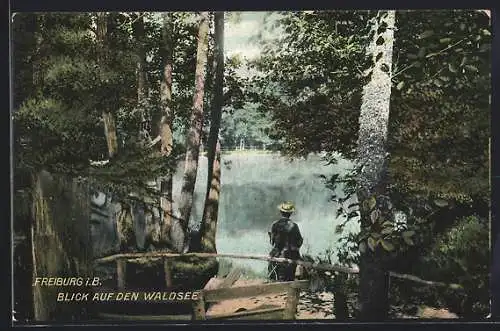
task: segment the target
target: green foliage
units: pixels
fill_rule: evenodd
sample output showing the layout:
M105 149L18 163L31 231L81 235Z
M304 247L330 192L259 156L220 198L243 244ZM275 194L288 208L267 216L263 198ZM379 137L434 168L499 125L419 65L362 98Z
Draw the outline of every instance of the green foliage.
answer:
M441 11L398 11L398 26L393 81L399 88L393 90L389 142L389 149L392 153L389 166L391 178L400 190L421 194L431 194L454 200L465 202L473 197L485 201L489 200L488 167L488 141L490 134L490 50L489 21L485 15L476 11L445 10Z
M488 51L490 46L489 23L486 16L475 11L454 10L450 11L398 11L393 74L393 85L389 131L389 162L387 183L394 210L402 212L407 218L405 230L395 231L395 220L391 217L374 222L370 242L361 245L362 249L379 245L395 252L412 250L414 246L431 244L434 233L443 231L458 217L475 213L483 214L488 207L489 192L488 178L489 96L490 59ZM254 81L254 92L265 109L270 110L275 124L270 136L284 139L283 148L291 155L305 155L313 151L340 152L349 157L355 157L354 148L356 141L361 89L366 78L363 74L367 64L364 54L368 37L367 23L374 13L350 11L342 12L283 13L272 28L282 31L274 40L261 39L263 55L253 65L261 72ZM344 204L355 191L356 173L355 169L344 177L332 178L327 185L346 184L346 198L334 197L346 219L337 230L341 231L346 222L354 220L359 216L355 209L346 208Z
M425 279L431 279L442 280L449 283L457 283L463 286L463 292L433 287L416 287L409 289L408 284L403 281L393 281L394 291L399 294L394 297L395 301L417 304L424 304L436 307L445 306L464 317L482 318L489 313L489 248L489 228L487 220L474 216L469 216L461 219L446 233L439 236L434 245L425 250L420 258L413 262L412 272Z
M247 93L248 85L248 79L240 76L237 71L243 69L244 66L240 59L236 56L225 58L224 71L224 105L227 111L230 113L237 109L243 108L248 99Z
M306 155L311 152L328 151L338 151L347 156L354 156L355 139L353 133L356 129L361 99L361 89L365 78L363 72L368 64L365 58L364 46L366 35L366 20L370 14L366 12L350 11L301 13L282 13L275 23L269 29L278 29L283 32L274 38L261 40L262 56L253 63L253 67L261 73L253 79L253 96L262 105L262 109L270 112L276 124L271 137L279 140L284 139L283 150L290 155Z
M326 179L326 185L334 190L341 184L345 195L333 198L338 205L338 215L345 218L336 230L342 233L346 223L359 221L360 208L366 208L370 222L359 234L342 235L337 255L341 264L356 264L360 252L382 248L393 256L409 255L409 261L399 267L408 271L423 247L435 247L413 266L424 271L421 277L463 283L469 296L484 305L487 272L485 223L481 220L489 209L488 159L491 32L487 17L474 11L398 11L394 58L392 95L388 143L388 197L393 206L386 209L406 216L402 223L378 205L384 198L377 195L358 205L352 197L356 190L357 167L344 175ZM142 113L151 122L150 135L155 138L162 108L159 93L163 72L165 43L162 39L162 22L157 14L145 13L145 40L134 40L131 24L138 14L111 13L108 18L109 37L105 50L107 63L98 63L99 46L94 31L95 14L30 14L18 13L14 20L14 97L15 163L17 172L29 172L41 169L86 178L102 191L111 191L125 199L130 192L147 197L156 194L144 183L172 171L180 154L192 104L196 58L197 21L195 13L172 13L173 70L174 154L166 160L137 142ZM328 152L324 159L334 165L337 153L354 160L362 89L369 76L365 45L371 37L368 24L375 13L366 11L279 12L277 21L267 20L266 32L279 31L270 40L264 32L259 40L263 55L250 64L258 73L250 79L239 76L244 64L237 58L226 59L223 126L222 135L225 146L237 144L243 137L247 145L277 143L286 154L299 157L314 152ZM108 159L102 119L103 110L115 116L119 143L119 155L104 166L91 166L90 161ZM136 64L138 47L142 41L147 52L146 73L149 92L144 100L137 102ZM210 41L205 102L205 124L209 122L209 106L212 95L213 45ZM440 302L453 304L454 295L438 293ZM460 309L466 312L480 312L484 307L472 307L464 302ZM464 220L443 236L456 219Z
M389 180L392 192L436 196L467 203L480 197L485 202L489 196L488 181L488 159L490 71L490 39L488 18L480 12L460 10L437 11L398 11L393 73L393 88L389 129ZM314 151L340 152L353 159L357 133L361 90L367 77L363 74L368 64L364 56L368 36L367 23L374 13L347 11L339 12L285 13L269 28L281 31L276 38L261 40L262 56L253 65L260 73L254 80L254 95L266 110L270 111L275 124L270 137L284 139L284 150L291 155L306 155Z
M19 91L14 119L15 135L15 162L17 167L31 171L36 171L43 168L53 173L64 173L90 180L95 186L125 197L131 192L143 192L146 196L152 194L145 182L172 171L179 149L175 147L173 156L166 160L137 142L140 125L140 113L144 112L150 121L159 113L160 104L158 86L153 73L147 72L148 84L152 92L141 103L137 103L136 71L137 55L134 47L136 43L131 36L131 17L122 13L108 14L108 38L103 51L107 59L104 63L98 61L99 45L96 40L94 24L95 14L77 14L51 13L47 14L16 14L14 27L19 29L31 22L33 28L28 32L15 30L16 57L18 65L15 73L16 89L23 86L29 88L29 92ZM92 166L90 160L104 160L108 158L102 118L102 111L108 111L115 116L119 147L119 155L104 166ZM149 15L146 19L146 37L157 36L160 26ZM159 49L147 49L158 58ZM29 76L33 76L32 85L25 83ZM150 41L145 48L153 46Z
M260 147L264 144L266 145L272 142L267 133L271 128L273 123L268 117L268 115L260 113L254 104L246 103L243 108L235 110L230 113L224 113L222 117L222 129L221 134L224 146L226 147L237 147L241 139L244 141L246 146L256 146Z
M16 147L17 165L34 170L44 168L48 170L77 173L84 170L89 164L89 159L93 158L105 152L105 141L96 134L95 123L92 119L81 116L72 116L65 104L51 99L30 99L25 102L22 107L16 112L14 118L15 122L17 149ZM99 146L100 142L104 148L91 149L90 146ZM88 145L79 144L80 141L85 141Z

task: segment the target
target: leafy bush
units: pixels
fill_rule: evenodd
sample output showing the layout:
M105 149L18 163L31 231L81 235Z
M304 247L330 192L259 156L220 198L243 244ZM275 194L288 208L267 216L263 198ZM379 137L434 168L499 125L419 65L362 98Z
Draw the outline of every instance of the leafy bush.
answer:
M425 279L434 280L449 283L456 283L463 286L463 291L415 285L411 284L406 281L392 281L391 288L391 298L394 303L408 306L412 305L417 306L423 304L431 306L448 308L462 317L479 318L486 316L489 311L489 229L487 220L474 216L469 216L461 219L448 231L440 236L430 248L413 267L413 273Z

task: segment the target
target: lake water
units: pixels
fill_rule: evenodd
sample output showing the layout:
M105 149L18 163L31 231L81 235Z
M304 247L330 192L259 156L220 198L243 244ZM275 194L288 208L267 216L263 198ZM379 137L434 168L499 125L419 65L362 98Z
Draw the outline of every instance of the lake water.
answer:
M271 248L267 234L273 221L279 218L278 205L285 200L294 201L297 211L290 217L298 224L305 241L300 252L314 256L322 254L329 249L335 250L339 236L335 231L335 226L342 220L336 218L337 204L331 201L332 191L326 187L321 175L328 177L336 173L344 173L352 164L344 159L333 165L328 165L317 155L311 155L306 159L290 160L277 154L252 152L244 153L236 153L222 155L221 188L216 244L218 253L252 254L267 255ZM200 161L194 200L194 204L190 223L194 228L198 225L202 215L206 188L207 164L207 157L200 157ZM264 275L268 264L264 261L231 259L231 263L251 270L255 273ZM174 177L174 209L180 193L183 165L180 165L177 173ZM354 222L344 231L359 231L358 224ZM339 196L343 192L334 192Z

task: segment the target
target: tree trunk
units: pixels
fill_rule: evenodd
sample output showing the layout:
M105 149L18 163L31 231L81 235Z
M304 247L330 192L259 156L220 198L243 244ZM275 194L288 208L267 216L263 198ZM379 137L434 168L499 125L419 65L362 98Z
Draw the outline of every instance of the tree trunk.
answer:
M214 153L214 157L212 162L211 171L212 174L205 202L200 236L201 240L201 250L204 252L216 253L216 234L218 214L220 191L221 186L220 145L219 139L216 139L216 145Z
M163 13L163 26L162 30L163 44L163 53L162 55L164 64L163 71L163 79L161 87L162 114L159 126L161 141L160 151L166 162L172 151L173 145L173 135L172 130L173 116L173 112L171 108L172 102L172 84L173 62L173 36L172 15L169 13ZM161 180L160 187L161 194L160 203L162 213L161 217L160 232L160 246L165 246L170 244L174 247L182 247L184 238L173 238L171 235L173 207L172 208L173 198L172 197L173 175L171 171Z
M74 302L57 302L58 292L85 292L89 290L83 286L69 286L63 289L57 286L41 286L36 277L81 277L85 279L90 276L91 254L89 215L90 207L90 192L84 187L72 180L65 178L53 176L43 171L33 176L33 198L32 217L33 221L31 234L33 262L33 284L38 284L33 286L34 317L35 321L75 320L86 318L86 312L89 308L85 302L80 303Z
M116 219L116 228L120 249L124 250L127 248L136 247L133 224L133 213L130 207L126 203L120 204L120 210ZM108 51L109 22L110 16L106 13L97 13L97 26L98 58L97 60L101 74L101 82L103 79L104 73L109 70L108 65L109 56ZM118 143L116 126L114 116L110 109L103 107L102 114L108 150L108 154L110 158L114 157L118 151Z
M98 58L98 63L101 74L107 70L107 42L108 26L107 21L108 17L107 13L97 13L97 26ZM107 144L109 157L111 158L115 156L118 150L118 142L115 121L113 114L111 113L109 109L104 108L102 111L102 115L104 124L105 133Z
M203 122L203 103L206 65L207 61L209 20L208 16L208 12L202 12L200 16L200 21L198 37L197 60L195 74L195 91L193 99L193 106L187 140L185 166L180 201L181 226L185 233L187 232L190 218L197 173L199 152ZM185 236L184 243L184 251L187 247L188 236Z
M30 192L30 182L31 176L16 166L14 170L13 195L13 219L12 266L12 280L14 292L12 296L13 306L13 317L18 321L34 320L33 292L33 287L27 285L32 283L33 271L32 241L31 236L32 218L31 211L32 197L24 192ZM40 63L39 42L41 38L37 37L40 22L37 22L37 15L33 13L16 13L12 18L12 47L11 51L13 70L11 81L14 86L12 100L13 109L17 109L23 102L34 95L39 87L35 85L37 68L36 64ZM14 150L21 147L20 143L21 137L16 133L13 143ZM24 62L31 57L31 63ZM15 238L23 238L20 240Z
M395 21L395 11L379 11L372 28L375 32L367 53L372 56L373 62L371 79L364 88L359 124L358 149L358 164L361 168L358 180L358 199L361 204L361 235L371 232L374 225L378 222L390 219L390 204L386 194L386 146L390 104L392 57ZM371 238L369 246L364 242L366 250L360 250L360 291L359 295L361 314L360 318L366 320L381 320L387 318L389 306L388 299L388 280L385 266L386 262L386 253L377 238Z
M138 105L141 111L140 114L139 141L145 146L149 141L149 135L148 122L143 103L147 95L146 62L145 36L144 21L143 14L139 12L138 16L133 24L133 30L137 48L137 93Z
M172 14L168 13L163 13L163 27L162 31L163 43L163 50L162 55L164 64L163 71L163 81L161 87L161 98L163 109L160 123L161 151L162 155L167 156L171 154L173 143L172 125L173 121L173 112L171 108L172 102L172 84L173 62L173 50L174 46L173 33L173 21Z
M108 154L110 158L116 155L118 148L118 144L116 130L115 120L113 114L107 110L103 110L102 116L105 130L105 134L108 148Z
M207 145L208 171L207 189L204 209L200 232L201 236L201 249L205 252L216 252L216 234L219 199L221 186L220 183L221 176L220 157L220 146L219 135L222 109L223 105L223 89L224 67L224 47L223 43L224 35L224 12L215 12L215 81L214 88L215 88L211 114L211 125Z
M37 27L41 24L37 15L33 13L16 13L12 18L12 44L11 49L13 72L11 79L14 87L13 92L13 105L15 110L27 99L33 95L36 95L37 83L37 66L40 62L40 41L39 32ZM31 65L22 62L31 57Z

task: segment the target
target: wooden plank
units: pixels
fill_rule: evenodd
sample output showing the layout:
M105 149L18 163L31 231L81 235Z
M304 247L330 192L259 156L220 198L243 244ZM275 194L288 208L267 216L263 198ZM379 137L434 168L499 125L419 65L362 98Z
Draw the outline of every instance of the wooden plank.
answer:
M230 287L239 279L242 274L242 271L239 269L232 269L228 275L224 278L218 288L225 288Z
M278 312L261 313L263 314L254 315L242 316L232 317L228 317L227 320L283 320L283 312L281 311L276 311Z
M140 265L147 264L155 264L156 262L160 262L164 260L164 258L162 257L144 257L146 258L140 257L136 257L138 258L125 258L128 262Z
M211 290L219 288L221 283L222 283L222 279L220 278L212 277L205 285L203 289L204 290Z
M297 303L298 305L300 291L299 286L295 285L295 282L289 286L287 293L286 307L284 315L284 319L295 319L297 311Z
M228 275L226 277L222 278L212 277L205 285L203 289L206 290L212 290L220 288L226 288L230 287L238 280L242 273L241 270L237 269L232 269Z
M193 311L192 319L195 320L205 320L206 318L205 303L203 290L199 295L198 300L194 301L192 305L192 313Z
M282 319L285 308L281 307L272 308L253 310L244 311L226 314L210 315L205 316L208 319L246 319L244 318L253 319L267 319L271 316L279 316L279 319Z
M168 288L172 288L172 282L171 271L170 262L168 258L165 258L164 261L164 270L166 287Z
M98 317L101 319L113 320L136 321L152 321L175 320L184 320L189 321L193 317L190 315L136 315L124 314L102 313L97 313Z
M216 302L230 299L234 299L242 297L249 297L279 293L286 293L291 285L292 284L298 288L307 288L309 285L309 281L303 280L304 281L286 282L281 282L255 285L243 287L222 288L213 290L203 290L205 302Z
M117 275L117 285L118 289L122 290L125 289L126 283L126 267L127 261L124 259L118 259L117 261L116 259Z

